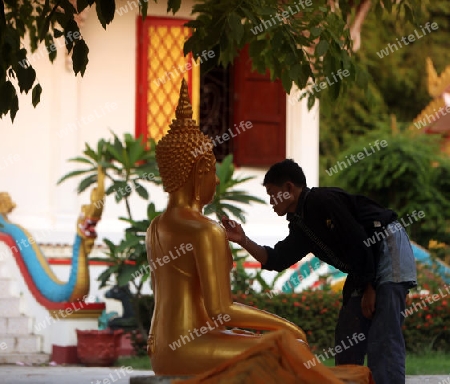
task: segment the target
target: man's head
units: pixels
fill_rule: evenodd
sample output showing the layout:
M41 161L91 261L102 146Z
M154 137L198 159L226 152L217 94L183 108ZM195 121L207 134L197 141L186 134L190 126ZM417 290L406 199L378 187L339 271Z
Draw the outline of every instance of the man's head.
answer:
M301 167L291 159L286 159L271 166L265 176L263 183L270 198L270 202L274 210L279 216L283 216L289 212L295 212L299 196L306 185L306 179Z

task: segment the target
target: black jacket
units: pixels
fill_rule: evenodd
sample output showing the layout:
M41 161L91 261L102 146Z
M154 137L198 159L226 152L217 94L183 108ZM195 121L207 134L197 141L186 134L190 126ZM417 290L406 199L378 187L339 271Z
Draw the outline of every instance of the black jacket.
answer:
M310 252L323 261L351 275L351 277L359 286L363 286L367 283L375 281L379 252L379 242L367 246L367 239L373 235L375 231L397 219L397 214L393 211L383 207L374 201L364 196L350 194L339 188L320 187L311 189L305 188L301 193L295 213L287 213L287 219L289 223L289 235L283 240L277 243L273 248L265 246L268 253L268 259L262 269L281 271L296 263Z

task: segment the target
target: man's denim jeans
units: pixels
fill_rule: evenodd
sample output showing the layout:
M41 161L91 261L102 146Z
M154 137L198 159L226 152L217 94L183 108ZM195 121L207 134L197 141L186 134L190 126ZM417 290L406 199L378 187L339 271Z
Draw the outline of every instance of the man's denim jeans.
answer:
M361 302L362 296L354 296L341 308L335 334L335 346L341 345L343 351L335 356L335 365L350 364L363 365L366 353L368 357L368 366L371 370L376 384L405 384L405 359L406 355L404 339L401 328L405 317L400 313L405 310L405 300L410 285L406 283L396 283L388 282L376 286L376 305L374 317L370 321L362 315ZM361 337L352 338L355 333ZM361 333L365 335L363 339ZM356 344L354 340L359 340Z

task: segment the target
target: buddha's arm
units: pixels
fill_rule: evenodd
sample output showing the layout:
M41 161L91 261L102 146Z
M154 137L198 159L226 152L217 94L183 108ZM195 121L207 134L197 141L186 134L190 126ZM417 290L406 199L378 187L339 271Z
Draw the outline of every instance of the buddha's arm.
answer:
M259 330L270 330L287 329L294 333L296 337L306 341L306 337L303 331L294 324L280 317L258 309L237 303L232 302L230 285L229 266L230 251L227 239L223 230L219 227L211 227L206 229L204 235L198 243L193 249L199 274L202 292L204 299L205 307L209 315L215 317L220 314L230 316L230 320L225 326L238 327Z

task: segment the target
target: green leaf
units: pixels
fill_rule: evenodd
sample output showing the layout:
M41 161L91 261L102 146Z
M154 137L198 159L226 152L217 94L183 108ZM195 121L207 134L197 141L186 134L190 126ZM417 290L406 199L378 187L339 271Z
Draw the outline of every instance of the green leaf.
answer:
M237 14L233 12L229 15L228 19L228 23L231 31L231 34L238 44L240 43L244 35L244 27L242 24L241 17Z
M362 71L359 71L356 78L356 82L359 87L363 89L366 89L368 84L369 79L366 72Z
M320 40L320 41L316 46L315 51L315 55L319 57L322 57L327 52L329 45L328 41L324 40Z
M312 36L314 37L318 37L322 33L322 29L317 27L312 27L310 31Z
M90 168L92 169L82 170L76 170L68 173L62 177L57 181L57 184L61 184L64 181L70 178L84 174L89 173L87 172L92 172L96 169L94 168Z
M146 1L142 1L138 4L140 4L140 11L142 16L142 20L145 20L147 16L148 12L148 0Z
M17 77L19 85L20 91L21 93L25 92L26 94L31 89L36 78L36 73L34 69L30 66L26 68L24 68L19 65L18 65L15 70Z
M86 70L86 66L89 61L88 57L89 49L84 40L82 39L76 41L73 50L72 58L73 62L73 69L76 76L80 72L81 76L83 76Z
M290 76L289 77L289 72L286 70L285 69L282 73L281 78L282 84L285 91L288 95L290 93L292 86L292 80Z
M77 0L77 9L78 13L80 13L89 5L87 0Z
M178 12L180 8L181 4L181 0L168 0L167 7L167 13L171 12L174 14Z
M315 103L316 98L315 98L314 94L310 94L308 97L307 106L308 110L311 110L313 107Z
M114 18L115 8L115 0L98 0L96 1L97 7L100 6L102 20L105 24L109 24ZM104 28L107 26L102 24Z
M412 11L410 7L406 4L404 4L405 18L406 20L412 24L413 24L414 20L414 16Z
M89 187L93 184L97 182L97 173L90 175L81 181L77 189L78 193L82 193L83 192Z
M100 4L100 0L95 0L96 7L96 11L97 17L100 23L105 30L107 24L104 16L102 13L102 8Z
M290 74L291 79L298 79L302 74L302 66L299 64L294 64L296 65L292 65L289 71L289 76Z
M11 102L10 111L10 116L13 123L15 118L15 117L19 108L19 106L17 94L15 94Z
M140 266L135 265L125 264L121 271L120 272L117 278L117 282L119 286L123 286L128 285L128 284L133 278L133 274L139 270Z
M109 143L107 145L107 150L111 155L114 160L118 161L121 165L125 165L126 160L124 156L124 149L122 144L118 138L116 136L113 144Z
M135 190L139 196L143 198L144 200L148 200L149 199L149 195L148 192L145 187L141 184L135 181L134 183L135 189Z
M80 157L77 157L69 159L70 162L76 162L83 163L91 165L96 165L93 161L87 158ZM92 169L94 169L93 167Z
M258 25L260 22L253 12L251 12L251 10L244 7L241 8L241 9L247 19L251 21L253 24Z
M381 2L376 2L375 7L375 14L376 18L381 20L382 18L383 10L381 4Z
M65 16L66 14L69 18L73 18L73 15L76 14L76 10L75 8L69 0L60 0L59 3L59 4L64 10Z
M11 81L6 81L0 88L0 115L6 114L10 109L13 100L16 95L16 91Z
M54 35L53 34L54 38L58 38L64 35L65 34L61 31L55 28L53 29Z
M57 48L54 41L53 37L51 34L47 34L45 38L45 43L50 61L53 63L56 58L57 54Z
M142 157L145 151L144 147L139 139L134 140L134 138L133 137L133 142L130 143L129 147L129 151L130 161L131 165L135 165L139 160L142 160Z
M75 33L80 33L78 25L74 19L68 21L64 29L64 35L68 37L65 40L66 45L67 49L67 52L71 52L73 48L75 42L74 37Z
M37 107L36 106L40 101L40 97L42 92L42 88L40 84L36 84L38 85L35 85L32 91L32 103L33 107Z

